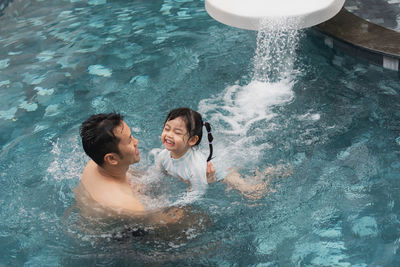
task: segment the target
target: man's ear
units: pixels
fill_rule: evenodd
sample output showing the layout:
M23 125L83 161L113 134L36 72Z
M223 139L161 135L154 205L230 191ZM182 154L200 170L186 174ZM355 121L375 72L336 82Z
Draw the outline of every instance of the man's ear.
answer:
M200 138L196 135L194 136L193 136L189 139L188 143L190 146L194 146L197 142L199 139Z
M118 164L118 160L119 158L117 154L115 153L107 153L104 157L104 162L107 164L114 166Z

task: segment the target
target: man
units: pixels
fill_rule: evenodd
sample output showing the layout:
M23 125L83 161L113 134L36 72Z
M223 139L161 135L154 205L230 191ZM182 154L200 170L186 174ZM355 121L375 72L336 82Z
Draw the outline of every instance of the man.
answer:
M138 147L138 140L134 138L128 125L123 121L123 117L120 114L110 113L93 115L81 125L80 132L83 147L86 154L91 158L84 170L82 174L80 183L75 190L75 197L80 206L86 211L98 211L99 208L118 212L118 214L141 218L145 218L153 223L159 223L163 224L177 222L183 215L182 209L175 208L171 208L166 212L148 212L132 189L127 173L130 165L140 161L140 153ZM211 175L215 174L212 164L208 171Z
M114 113L93 115L81 125L80 133L84 150L91 159L85 168L82 174L80 183L75 192L75 197L80 206L84 206L86 212L92 208L92 211L99 211L99 207L109 211L114 211L121 215L136 216L139 218L148 217L147 219L155 220L159 223L171 223L177 221L183 214L177 209L170 209L168 213L155 213L149 214L133 191L127 173L130 165L140 161L140 153L138 147L138 140L132 136L130 128L123 120L122 116Z

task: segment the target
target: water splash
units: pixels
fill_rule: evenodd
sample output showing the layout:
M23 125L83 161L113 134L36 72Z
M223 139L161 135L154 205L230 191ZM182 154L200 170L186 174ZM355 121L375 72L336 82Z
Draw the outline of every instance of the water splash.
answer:
M241 166L256 162L263 151L273 148L275 144L271 144L265 141L261 143L257 142L257 138L265 136L270 132L274 130L275 126L271 121L277 114L274 111L274 107L290 102L294 95L291 89L293 85L291 81L284 80L274 83L269 83L257 81L253 81L245 86L235 85L227 87L219 96L212 98L200 101L198 109L201 114L204 114L207 119L213 126L215 140L219 140L214 144L216 157L213 161L218 167L216 168L225 170L233 166ZM224 176L224 171L220 174Z
M257 46L253 60L253 78L249 84L242 86L238 84L227 87L219 96L200 101L198 109L214 127L214 138L219 141L215 143L216 158L214 162L218 169L222 169L221 178L226 174L225 170L233 166L248 166L252 164L258 166L258 161L264 152L275 147L273 143L268 143L265 138L270 132L275 130L276 126L270 121L276 116L275 107L289 103L294 98L293 87L296 73L295 66L297 46L301 35L299 30L293 30L292 26L296 21L282 18L263 21L262 26L257 35Z
M79 179L82 171L85 166L88 159L86 155L83 153L79 140L77 136L74 136L65 141L58 139L52 143L51 155L53 159L49 165L47 169L47 173L46 180L55 180L59 182L65 180L72 180Z
M172 206L184 206L195 202L201 199L205 192L205 188L192 188L189 191L186 184L173 177L169 177L161 172L157 165L153 163L158 155L163 149L155 148L149 152L146 165L153 164L146 169L145 174L139 177L133 177L136 181L144 185L143 196L140 197L144 205L149 209L160 209Z
M253 60L254 69L253 72L253 79L262 82L274 82L288 78L294 74L294 65L296 57L296 51L301 31L293 29L292 25L297 23L294 19L268 19L264 19L261 24L262 26L258 32L257 39L257 46Z

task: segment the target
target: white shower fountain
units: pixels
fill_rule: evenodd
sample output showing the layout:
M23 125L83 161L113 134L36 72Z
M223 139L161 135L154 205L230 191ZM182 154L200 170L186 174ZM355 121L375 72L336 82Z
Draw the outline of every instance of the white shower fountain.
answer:
M333 17L340 11L344 4L345 0L306 0L302 1L298 0L205 0L205 7L209 15L221 23L238 28L252 30L258 30L265 27L265 21L289 20L293 21L290 26L294 29L298 29L310 27L321 23Z

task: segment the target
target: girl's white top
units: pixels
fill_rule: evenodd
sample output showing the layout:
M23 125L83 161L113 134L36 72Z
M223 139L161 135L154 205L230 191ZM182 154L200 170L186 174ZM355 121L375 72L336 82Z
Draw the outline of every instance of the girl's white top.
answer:
M185 153L186 154L178 159L172 158L169 151L165 149L158 154L156 158L156 163L162 171L166 171L168 175L182 179L182 180L190 182L192 191L204 191L208 185L207 181L206 172L207 164L205 156L198 150L191 148Z

